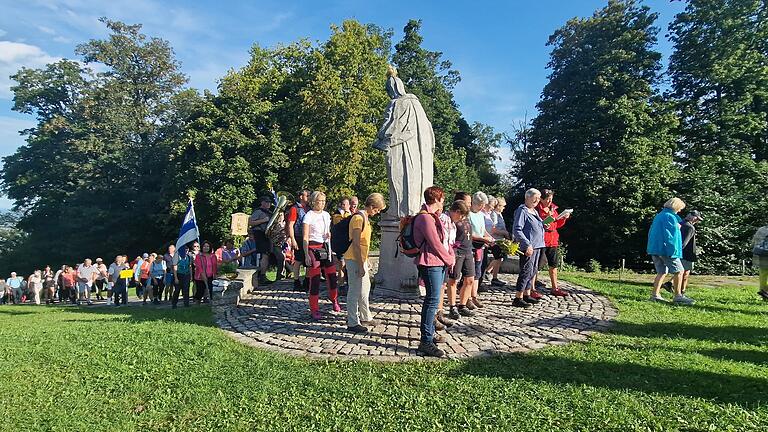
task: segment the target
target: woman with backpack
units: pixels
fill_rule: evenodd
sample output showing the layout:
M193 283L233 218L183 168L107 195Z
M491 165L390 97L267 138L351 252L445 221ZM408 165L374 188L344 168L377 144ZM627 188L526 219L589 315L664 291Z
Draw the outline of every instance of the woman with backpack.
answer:
M348 329L355 333L366 333L369 329L361 324L374 324L369 306L370 280L370 267L368 259L372 229L369 218L378 214L386 207L383 196L378 193L373 193L366 198L364 211L351 215L349 222L349 236L351 243L348 249L343 255L346 263L349 288L347 296L347 321Z
M424 198L425 202L420 213L413 218L413 235L415 244L421 245L419 255L413 260L418 268L419 277L425 282L426 293L422 307L420 327L421 339L418 350L428 356L442 357L445 353L435 345L443 340L435 332L435 318L440 298L441 288L448 268L454 265L455 259L451 248L446 249L443 244L443 240L446 235L438 214L443 208L445 197L442 189L433 185L424 191Z
M338 302L338 298L336 268L333 260L330 246L331 238L331 216L325 211L326 195L319 191L314 191L310 196L309 203L311 210L307 212L303 219L303 249L309 282L309 302L312 318L318 320L322 318L319 308L319 296L321 273L325 275L329 296L334 312L340 312L341 308Z

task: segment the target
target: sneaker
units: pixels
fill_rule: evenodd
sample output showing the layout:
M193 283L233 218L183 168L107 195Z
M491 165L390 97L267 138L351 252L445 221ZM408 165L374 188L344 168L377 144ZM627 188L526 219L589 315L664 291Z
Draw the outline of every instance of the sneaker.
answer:
M458 320L460 319L460 315L457 307L455 306L451 306L447 317L453 320Z
M445 327L436 317L434 321L434 326L435 330L440 331L444 330L445 328Z
M334 312L341 312L341 308L338 302L339 301L334 301L332 307Z
M551 295L556 296L562 297L566 297L570 294L569 293L563 290L558 288L553 288L555 289L551 290Z
M312 319L317 320L321 320L322 318L322 316L320 312L318 311L312 311L311 314Z
M437 320L445 326L448 327L452 327L454 324L454 322L446 317L443 313L442 311L439 311L437 315Z
M441 335L437 333L435 333L433 339L433 343L437 344L439 343L443 343L445 342L445 338Z
M459 315L467 317L471 317L475 315L475 314L468 306L464 305L460 305L457 307L457 311Z
M530 303L528 303L521 298L516 298L513 300L512 307L528 308L532 306Z
M667 300L660 295L658 296L652 296L650 297L650 301L655 302L665 303L669 303Z
M696 302L694 300L683 295L674 296L673 303L677 304L688 305L692 305Z
M667 281L660 286L671 294L673 291L673 285L671 281Z
M530 297L534 299L539 300L544 296L537 291L536 290L532 290L530 296Z
M294 291L301 291L302 289L302 284L300 280L298 279L294 279L293 282L293 287Z
M427 356L442 357L446 354L440 349L432 342L421 342L418 348L418 351Z
M481 303L477 297L472 297L470 300L470 302L474 304L477 308L483 308L485 307L483 303Z
M357 326L348 327L348 330L354 333L363 334L367 333L368 331L369 330L365 327L361 325L355 325Z
M532 304L536 304L539 303L540 300L531 296L524 296L523 299L526 303Z
M505 286L508 284L500 279L494 278L491 281L491 285L496 286L501 286L499 287Z

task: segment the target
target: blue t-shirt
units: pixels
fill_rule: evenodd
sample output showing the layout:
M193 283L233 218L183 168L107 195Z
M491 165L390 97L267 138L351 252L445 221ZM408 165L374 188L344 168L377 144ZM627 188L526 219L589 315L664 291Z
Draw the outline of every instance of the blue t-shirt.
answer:
M22 284L22 278L20 277L17 277L13 278L8 278L6 282L6 284L10 287L14 289L20 288Z

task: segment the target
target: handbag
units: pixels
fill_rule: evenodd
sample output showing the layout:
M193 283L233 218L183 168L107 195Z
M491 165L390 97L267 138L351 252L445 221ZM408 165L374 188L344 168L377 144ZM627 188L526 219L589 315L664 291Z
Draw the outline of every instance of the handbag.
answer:
M312 248L311 250L315 257L318 261L328 261L330 257L330 254L327 248L327 243L324 243L322 247L320 248Z

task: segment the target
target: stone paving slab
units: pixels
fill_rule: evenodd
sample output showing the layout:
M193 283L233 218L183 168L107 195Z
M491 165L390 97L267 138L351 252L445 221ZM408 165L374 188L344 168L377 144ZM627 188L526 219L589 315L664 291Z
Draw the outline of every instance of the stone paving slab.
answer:
M341 296L342 313L334 313L322 290L320 306L324 319L317 321L310 318L307 293L293 290L291 281L282 281L263 288L254 293L243 296L238 306L225 298L215 307L217 324L236 340L254 346L293 355L327 359L369 359L393 362L427 358L418 353L421 300L397 300L372 298L369 305L379 324L362 336L347 331L345 297ZM451 360L502 353L523 352L578 341L585 341L595 331L605 331L618 313L608 299L582 287L562 282L561 286L572 293L566 298L545 295L541 302L528 309L515 308L511 306L516 275L499 276L508 282L508 287L489 287L487 292L480 292L480 300L485 306L472 317L463 317L453 326L441 332L446 342L439 345Z

